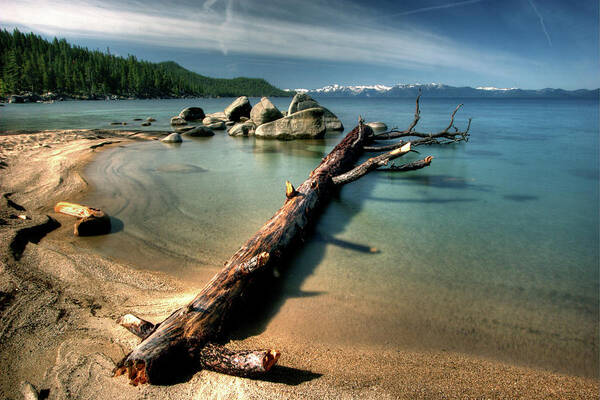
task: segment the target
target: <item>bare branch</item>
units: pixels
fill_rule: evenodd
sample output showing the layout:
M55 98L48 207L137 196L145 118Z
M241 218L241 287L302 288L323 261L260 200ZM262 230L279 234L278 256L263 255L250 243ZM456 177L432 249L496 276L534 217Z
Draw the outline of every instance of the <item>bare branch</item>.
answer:
M462 141L468 142L471 123L472 119L469 119L467 127L465 131L459 131L455 127L455 132L447 132L453 126L453 122L445 130L435 134L430 134L414 133L407 136L418 136L422 138L410 141L410 142L413 147L421 145L432 145L434 144L441 145L454 143ZM401 141L393 144L378 146L363 146L363 150L367 152L377 152L388 151L399 148L409 142ZM454 115L459 107L457 107L453 114Z
M433 156L428 156L424 159L400 165L396 165L392 164L387 168L381 168L377 171L383 171L404 172L408 171L417 170L429 166L432 160L433 160Z
M387 165L390 160L400 157L410 152L411 146L410 141L400 148L392 151L369 159L358 166L347 172L338 176L332 178L333 183L336 185L343 185L354 181L365 175L369 172L383 166Z
M412 132L420 119L420 110L419 103L421 95L421 89L419 89L419 93L416 99L416 107L415 111L414 120L406 131L407 132Z
M455 116L458 111L464 104L459 104L452 113L449 125L443 130L437 133L426 133L413 131L414 127L420 118L419 100L420 94L417 98L416 104L415 118L408 129L403 131L399 131L395 129L375 135L371 138L374 140L386 140L404 137L434 138L442 137L450 140L454 142L457 136L461 136L463 141L468 141L468 132L470 128L471 120L470 118L468 124L466 131L459 131L454 125ZM428 144L447 144L434 141ZM454 127L455 132L449 132ZM364 149L368 151L380 151L378 150L370 150ZM415 141L410 141L414 143L415 145Z

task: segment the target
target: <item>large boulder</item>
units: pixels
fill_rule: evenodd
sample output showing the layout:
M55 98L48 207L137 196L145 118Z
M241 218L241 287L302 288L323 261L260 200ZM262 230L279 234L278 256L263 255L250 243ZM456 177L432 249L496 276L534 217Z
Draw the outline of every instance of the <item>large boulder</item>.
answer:
M180 134L175 132L170 134L161 140L162 142L167 143L181 143L182 141L181 135Z
M205 114L202 108L198 107L188 107L183 110L179 113L179 117L184 120L187 121L194 121L201 120L205 118Z
M250 118L250 112L252 108L248 99L246 96L241 96L231 103L224 111L225 115L229 120L234 121L239 121L241 117L245 117Z
M303 93L297 93L292 100L288 109L288 116L296 112L312 108L320 108L324 110L324 122L327 130L338 131L343 130L343 125L336 115L329 110L322 106L316 101L307 94Z
M255 132L255 136L265 138L287 139L306 138L321 138L324 136L326 129L324 121L324 109L316 107L296 112L280 119L260 125Z
M198 126L194 128L183 133L185 135L192 137L205 137L214 136L215 134L213 130L207 127L203 126Z
M262 97L260 101L253 106L250 113L250 119L258 126L282 118L283 114L272 103L267 97Z
M230 136L250 136L254 135L255 130L256 126L252 120L249 121L238 123L233 126L227 131Z

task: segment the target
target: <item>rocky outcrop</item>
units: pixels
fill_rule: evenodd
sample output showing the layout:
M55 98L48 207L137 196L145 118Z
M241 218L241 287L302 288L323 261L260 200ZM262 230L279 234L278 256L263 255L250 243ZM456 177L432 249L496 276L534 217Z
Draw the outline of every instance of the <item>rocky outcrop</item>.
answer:
M256 137L283 139L310 138L322 138L326 130L324 119L324 108L315 107L300 111L274 121L260 125L255 132Z
M250 136L254 135L256 127L253 121L249 120L249 121L237 123L228 130L228 134L231 136Z
M297 93L292 100L288 109L288 116L294 113L304 110L312 108L320 108L324 110L323 116L325 125L327 130L338 131L343 130L343 125L336 115L329 110L322 106L308 95L304 93Z
M283 114L272 103L267 97L263 97L260 101L252 107L250 114L250 119L258 126L282 118Z
M176 126L187 125L187 122L182 118L178 116L175 116L171 118L170 123L171 125Z
M181 143L182 141L181 135L180 134L175 132L170 134L161 140L162 142L167 143Z
M224 111L224 113L227 119L233 121L239 121L241 117L250 117L250 112L252 108L248 99L246 96L241 96L231 103Z
M194 128L185 132L184 135L190 136L193 137L205 137L214 136L215 134L213 130L207 127L203 126L198 126Z
M384 132L388 130L387 126L385 123L377 121L378 122L372 122L365 124L367 125L372 128L372 129L375 134Z
M195 121L202 120L205 118L205 114L202 108L198 107L188 107L183 110L179 113L179 117L184 120L187 121Z

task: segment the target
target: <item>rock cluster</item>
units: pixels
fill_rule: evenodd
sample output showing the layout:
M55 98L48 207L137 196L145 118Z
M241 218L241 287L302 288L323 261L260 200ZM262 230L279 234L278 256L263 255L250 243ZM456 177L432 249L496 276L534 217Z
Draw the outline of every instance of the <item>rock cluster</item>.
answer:
M287 111L281 112L268 98L264 97L252 107L246 95L239 97L226 107L224 111L207 114L199 107L188 107L172 118L171 123L175 131L188 136L214 136L214 130L226 130L230 136L254 136L262 138L289 139L312 138L322 138L327 130L339 131L344 129L342 123L333 113L306 94L296 94L290 104ZM201 121L200 125L195 124ZM192 126L187 125L192 122Z

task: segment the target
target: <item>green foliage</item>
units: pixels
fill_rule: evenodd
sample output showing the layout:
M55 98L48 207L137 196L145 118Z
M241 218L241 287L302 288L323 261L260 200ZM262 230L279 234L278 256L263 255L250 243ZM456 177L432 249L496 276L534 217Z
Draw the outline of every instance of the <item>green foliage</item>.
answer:
M98 97L112 95L143 98L192 96L217 97L240 96L289 96L289 93L276 88L264 80L251 78L219 79L206 77L185 69L174 62L153 63L138 60L132 54L125 58L111 55L109 49L105 52L70 45L66 40L56 38L50 42L32 33L23 33L15 29L12 33L0 29L0 95L16 94L28 91L35 93L55 92L67 95Z

